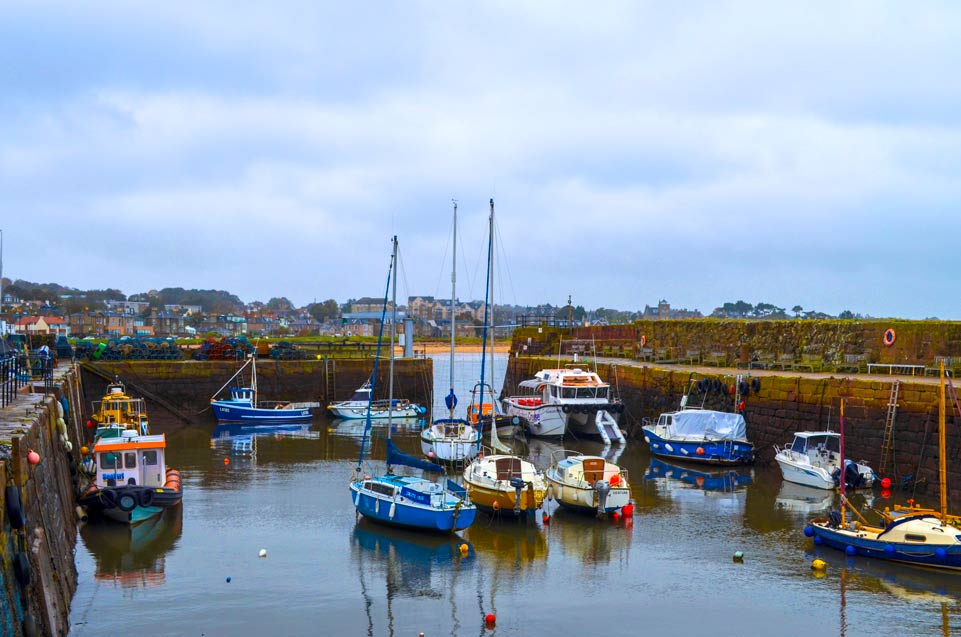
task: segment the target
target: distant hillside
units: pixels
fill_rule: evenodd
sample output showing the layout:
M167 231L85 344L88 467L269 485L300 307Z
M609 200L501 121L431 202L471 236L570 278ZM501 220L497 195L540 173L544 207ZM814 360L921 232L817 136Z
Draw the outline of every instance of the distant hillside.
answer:
M152 290L148 292L132 295L130 301L149 301L153 306L174 305L199 305L208 313L239 313L244 311L244 303L235 295L223 290L205 290L177 288L165 288L158 291Z

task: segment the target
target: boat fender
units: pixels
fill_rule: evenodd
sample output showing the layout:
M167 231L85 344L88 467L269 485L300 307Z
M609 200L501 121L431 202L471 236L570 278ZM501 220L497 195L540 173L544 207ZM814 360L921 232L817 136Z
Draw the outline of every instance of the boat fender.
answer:
M569 413L570 413L571 407L568 405L566 404L562 406L562 412L566 414Z
M741 381L738 386L740 394L743 396L748 396L750 391L749 385L747 381Z
M140 506L144 507L148 507L152 505L154 497L154 491L150 488L144 488L139 495L139 502Z
M511 420L511 424L514 426L518 426L520 424L520 420L517 416L513 416Z
M751 382L751 386L753 393L757 394L759 391L761 386L760 379L758 378L754 378Z
M647 340L646 335L641 335L640 340L640 345L641 347L645 347L647 343Z
M117 506L121 511L129 512L137 507L137 499L133 493L127 492L123 492L117 499Z
M14 558L14 573L17 580L24 588L29 585L31 578L31 571L28 556L22 552L16 554Z
M26 522L26 517L23 509L21 495L19 488L15 485L8 485L5 492L6 512L12 528L17 529L23 528Z

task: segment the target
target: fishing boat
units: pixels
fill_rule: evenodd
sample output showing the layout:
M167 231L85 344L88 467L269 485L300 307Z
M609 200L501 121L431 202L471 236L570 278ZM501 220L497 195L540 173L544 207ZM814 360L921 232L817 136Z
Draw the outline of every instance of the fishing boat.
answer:
M219 422L258 422L269 423L310 421L312 417L311 408L319 407L319 403L312 402L264 401L259 400L257 385L257 361L256 354L252 354L235 374L211 398L211 409ZM216 397L248 367L250 367L251 381L249 386L229 388L229 398L220 399Z
M448 411L448 417L436 419L421 431L421 444L423 453L429 458L455 464L469 462L479 451L480 431L464 418L455 418L455 409L458 401L454 389L456 314L456 246L457 206L455 202L453 218L453 251L451 311L450 373L449 374L450 388L445 400Z
M939 443L940 513L928 510L906 511L897 516L885 518L884 527L871 525L853 508L848 506L844 481L839 486L841 494L841 506L839 511L832 511L827 517L813 520L805 529L805 536L813 537L815 545L825 545L843 551L850 556L857 555L946 570L961 570L961 529L949 522L950 518L947 512L945 405L945 377L943 362L940 367L939 425ZM840 456L844 459L844 405L841 401ZM847 519L848 508L860 519Z
M661 414L655 424L645 424L642 429L644 437L654 455L691 462L722 465L751 464L754 459L754 445L746 438L746 424L742 414L688 406L688 394L682 397L680 410ZM739 396L735 396L735 406L740 403ZM739 377L737 385L741 385Z
M631 492L627 471L599 456L590 456L568 451L553 454L551 464L545 474L554 498L563 507L584 512L592 512L601 517L609 513L617 511L631 504Z
M149 431L149 420L144 399L128 395L124 384L118 376L113 381L107 385L106 393L101 400L92 402L91 426L95 427L95 437L107 435L119 436L121 431L130 430L137 432L141 435L146 435Z
M470 501L464 488L443 477L436 481L421 477L394 475L392 467L398 465L411 467L438 474L444 474L444 468L438 464L414 457L398 450L391 438L392 420L388 415L386 473L379 475L363 475L363 461L368 438L371 433L372 419L368 414L357 465L349 482L349 488L356 511L371 520L388 525L424 530L446 532L462 530L472 524L476 516L476 508ZM388 288L385 292L384 305L372 378L376 380L387 305L387 296L395 269L397 256L397 238L394 236L391 264L388 276ZM393 398L393 370L394 354L391 346L388 399ZM396 281L393 286L394 304L396 309ZM391 343L396 324L391 320Z
M833 489L837 487L841 478L840 445L840 434L833 432L805 432L795 432L795 438L791 445L782 449L775 446L776 453L775 458L786 481L821 489ZM873 486L875 475L872 469L863 460L857 463L849 459L845 459L844 478L849 488L869 488Z
M365 419L369 411L371 419L398 418L415 418L426 414L426 408L403 399L385 400L371 400L372 385L369 378L361 387L356 390L349 400L332 403L326 407L335 417L345 419Z
M118 522L129 524L138 524L159 514L165 509L179 505L182 499L181 478L179 471L166 466L165 459L166 440L164 434L154 435L140 435L136 430L122 430L119 436L103 436L95 440L91 451L96 473L77 501L89 511Z
M474 395L479 395L479 401L472 400L468 414L475 413L478 417L475 422L482 435L485 424L489 429L492 450L500 453L493 455L479 455L465 469L463 475L465 485L471 500L478 508L493 513L503 512L515 515L532 512L541 506L546 496L547 484L543 475L533 464L511 453L512 449L500 442L496 414L492 404L488 415L484 419L484 388L491 388L491 401L495 400L492 389L485 379L490 300L494 228L493 222L494 206L491 198L490 222L488 247L487 290L485 294L485 314L480 379ZM493 346L491 357L493 361Z
M568 431L577 436L597 436L606 444L616 443L624 444L626 440L617 423L617 416L624 411L624 404L612 398L610 385L602 380L596 372L584 368L584 363L575 363L565 368L543 369L537 372L532 379L527 379L518 384L522 393L507 397L504 401L506 414L519 416L526 421L528 434L537 437L563 437Z

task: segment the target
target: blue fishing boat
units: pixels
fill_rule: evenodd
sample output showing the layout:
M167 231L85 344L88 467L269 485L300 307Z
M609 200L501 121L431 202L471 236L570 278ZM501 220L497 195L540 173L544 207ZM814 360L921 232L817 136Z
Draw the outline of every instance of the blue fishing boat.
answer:
M257 423L308 422L312 419L311 409L320 405L316 402L258 401L256 355L251 355L244 364L211 399L211 409L219 422L250 422ZM251 371L251 382L249 386L241 387L230 387L229 398L221 399L215 398L249 366Z
M465 489L445 477L434 480L422 477L393 475L392 467L396 465L411 467L438 474L444 474L444 468L432 462L414 457L399 450L390 438L392 416L388 416L387 439L386 473L379 475L363 475L364 456L371 430L372 419L368 412L357 465L349 484L352 500L357 512L369 519L383 524L427 531L448 532L466 529L476 518L476 508L469 500ZM387 298L397 257L397 240L394 236L391 262L372 377L375 385L386 314ZM393 380L394 354L391 346L388 400L393 399ZM390 340L394 340L395 320L390 320ZM394 301L392 306L396 308L396 282L393 287Z
M656 424L643 426L644 437L654 455L692 462L720 465L750 464L754 458L754 446L746 437L746 424L741 413L730 413L698 408L683 408L677 411L661 414Z

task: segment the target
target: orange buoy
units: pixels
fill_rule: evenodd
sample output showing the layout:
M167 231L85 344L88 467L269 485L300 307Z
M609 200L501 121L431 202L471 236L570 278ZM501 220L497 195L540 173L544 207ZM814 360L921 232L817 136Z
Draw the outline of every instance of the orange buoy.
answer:
M227 457L225 457L223 461L224 466L225 465L229 465L230 463L230 459Z
M705 454L705 451L703 447L697 447L696 452L697 455L702 456Z

